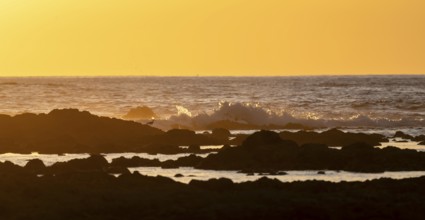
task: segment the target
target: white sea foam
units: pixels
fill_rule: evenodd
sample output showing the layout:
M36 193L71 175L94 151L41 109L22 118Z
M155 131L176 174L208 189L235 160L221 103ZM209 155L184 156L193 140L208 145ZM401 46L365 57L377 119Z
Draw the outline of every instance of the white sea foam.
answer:
M149 106L157 115L154 125L166 128L176 126L201 128L212 123L225 120L238 123L262 126L271 124L282 125L289 123L297 123L317 127L333 127L337 126L394 128L413 127L423 127L425 123L425 76L369 76L355 77L345 76L343 77L175 77L106 77L74 78L66 77L0 78L0 113L13 115L25 112L46 113L55 108L76 108L89 111L94 114L113 117L121 117L137 106ZM151 120L149 116L146 120Z
M298 124L310 127L318 128L341 127L356 128L360 127L377 128L397 128L406 127L425 126L425 120L405 119L371 118L365 115L357 115L346 118L331 118L327 119L315 118L298 118L284 111L279 112L275 112L269 109L265 108L258 104L246 103L240 103L220 102L217 108L210 113L203 112L198 114L193 114L182 106L178 106L178 114L162 120L157 123L157 126L166 130L176 125L183 127L200 130L209 128L211 124L223 121L232 122L253 127L257 127L284 126L289 123Z

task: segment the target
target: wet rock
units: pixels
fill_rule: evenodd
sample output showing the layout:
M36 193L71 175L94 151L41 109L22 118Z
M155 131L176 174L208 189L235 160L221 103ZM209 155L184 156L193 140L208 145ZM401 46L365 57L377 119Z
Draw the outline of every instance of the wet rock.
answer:
M176 154L184 152L184 149L179 148L177 145L163 144L148 144L139 149L141 151L150 154L154 155L159 154Z
M294 132L284 131L279 133L282 139L290 140L294 141L300 145L307 144L307 143L324 144L330 146L343 146L359 142L364 142L374 146L379 146L381 142L388 142L388 140L385 136L378 134L349 133L344 132L337 129L331 129L320 133L309 131L302 131Z
M67 172L86 171L95 171L97 172L104 171L109 167L109 163L108 162L102 155L98 154L91 154L90 157L82 159L74 159L67 162L57 162L50 167L49 166L49 171L55 173Z
M191 145L188 147L188 151L191 152L199 152L201 149L199 145Z
M112 166L107 168L106 172L112 174L123 174L130 173L129 169L127 167L119 166Z
M123 158L125 157L114 158L111 163L111 166L116 167L156 167L160 166L161 162L157 159L149 159L141 158L137 156L133 156L132 158Z
M425 135L421 135L417 136L412 139L413 141L422 142L422 141L425 142Z
M413 139L413 136L406 134L401 131L396 131L395 135L392 137L396 137L410 140Z
M212 130L211 136L218 139L225 140L227 141L228 139L231 135L230 131L226 129L222 128L216 128Z
M218 179L211 179L207 181L192 180L189 182L189 186L194 187L200 188L204 189L217 191L230 190L234 188L234 184L233 181L227 178L220 178Z
M6 162L0 162L0 174L17 175L23 175L28 173L28 171L22 167L16 165L9 161L4 161Z
M198 165L203 159L202 157L197 156L193 154L190 154L192 155L181 157L179 157L176 161L175 159L175 164L177 164L177 166L188 167L194 167Z
M344 146L341 150L342 151L368 151L376 149L372 145L362 142L357 142L359 143L355 143Z
M25 166L26 169L33 173L41 174L45 172L46 167L42 160L38 159L32 159L27 162Z
M282 140L277 132L262 130L260 131L255 133L247 137L242 144L243 147L255 147L267 145L271 145L278 144L282 143Z
M171 144L179 146L202 145L212 145L221 144L220 142L212 138L208 136L210 135L197 134L193 131L185 129L172 129L161 135L158 135L152 143L160 145L167 145Z
M258 172L275 175L276 170L340 170L360 172L382 172L386 170L396 171L409 170L425 170L425 153L412 150L401 150L397 148L376 148L371 144L363 142L355 143L343 146L341 150L337 150L331 149L323 144L305 144L299 147L295 143L277 139L273 133L263 133L254 134L247 138L243 145L220 151L216 154L209 155L198 164L196 168L203 169L226 170L249 170L252 172ZM266 140L269 135L272 140Z
M163 162L162 161L161 168L166 169L175 169L179 168L179 165L172 160L168 160Z
M102 149L102 146L115 146L112 150L118 149L122 151L131 150L132 147L139 146L149 143L152 137L164 133L161 130L135 122L93 115L86 111L80 111L76 109L56 109L47 114L36 114L28 113L17 115L13 117L0 117L0 131L2 131L2 141L13 143L17 146L9 145L5 145L0 148L0 152L20 152L59 153L87 153L110 152L110 149Z
M183 177L185 176L179 173L176 174L173 176L177 178Z

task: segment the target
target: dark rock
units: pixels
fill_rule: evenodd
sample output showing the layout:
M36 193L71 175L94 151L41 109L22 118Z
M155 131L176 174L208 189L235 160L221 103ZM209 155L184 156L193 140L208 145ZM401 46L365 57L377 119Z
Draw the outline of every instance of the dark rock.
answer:
M151 137L163 133L161 130L135 122L105 117L101 117L93 115L86 111L80 111L76 109L65 109L59 110L55 109L48 114L34 114L28 113L17 115L13 117L0 117L0 131L2 131L2 136L0 141L0 152L17 152L62 153L87 153L110 152L110 149L102 149L102 146L114 146L111 150L130 151L132 146L143 145L151 141ZM7 145L1 144L2 141L11 144Z
M129 159L123 157L115 158L112 160L111 165L113 167L159 167L161 163L158 159L146 159L135 156Z
M188 147L188 151L193 152L199 152L201 149L199 145L191 145Z
M294 132L284 131L279 134L282 139L290 140L294 141L300 145L309 143L324 144L330 146L343 146L359 142L364 142L374 146L379 146L381 142L388 142L388 140L385 136L378 134L349 133L346 133L336 129L331 129L320 133L309 131L302 131Z
M204 189L217 191L230 190L234 188L234 184L232 180L225 178L221 178L217 179L211 179L207 181L192 180L189 182L189 186L196 187Z
M176 174L173 176L177 178L183 177L185 176L179 173Z
M139 151L146 152L146 153L154 155L159 154L176 154L184 152L184 150L180 148L176 145L164 144L149 144L140 148Z
M422 141L425 142L425 135L421 135L417 136L412 139L413 141L422 142Z
M401 180L383 179L361 182L344 182L336 183L321 181L301 181L286 183L273 179L263 177L258 180L234 184L230 179L214 179L206 181L193 180L188 184L183 184L166 177L154 177L143 175L137 172L122 174L117 178L107 173L98 171L61 173L56 175L44 175L38 178L35 174L15 173L10 169L10 173L1 173L0 187L2 196L2 219L192 219L321 219L416 219L421 220L425 218L424 208L425 192L425 177L411 178ZM0 168L5 164L0 163Z
M46 167L42 160L38 159L33 159L31 160L30 160L26 163L25 168L31 172L39 174L41 174L45 172Z
M211 135L215 138L223 140L226 140L226 142L231 135L230 131L226 129L222 128L215 128L214 130L213 128Z
M98 172L102 171L103 173L109 167L109 163L108 162L102 155L98 154L92 154L94 155L90 155L90 157L82 159L73 159L67 162L57 162L50 167L49 166L49 171L54 173L71 172L83 171Z
M262 130L260 131L255 133L247 137L242 144L243 147L254 147L267 145L271 145L278 144L282 143L282 140L277 132Z
M221 144L221 142L216 139L210 137L209 135L197 134L193 131L185 129L172 129L161 135L158 135L153 142L154 144L163 145L168 145L172 143L174 145L180 146L201 145L212 145Z
M413 136L406 134L401 131L396 131L395 135L392 137L396 137L410 140L413 139Z
M198 165L203 159L202 157L197 156L193 154L191 154L191 155L183 157L179 157L176 161L175 159L175 163L177 166L186 167L194 167Z
M179 165L172 160L166 160L168 161L164 161L161 165L161 168L166 169L175 169L179 168Z
M425 170L425 153L412 150L401 150L397 148L388 147L383 149L376 148L371 144L362 142L354 143L344 146L339 150L331 149L323 144L305 144L299 147L293 142L277 139L273 133L267 133L264 135L258 133L247 138L244 145L230 148L225 150L221 150L216 154L212 154L201 160L199 164L195 167L201 169L228 170L243 170L246 172L259 172L263 173L276 174L276 170L342 170L358 172L382 172L386 170L396 171L411 170ZM266 139L269 135L272 141Z
M112 166L107 168L106 172L112 174L125 174L130 173L129 169L127 167L119 166Z

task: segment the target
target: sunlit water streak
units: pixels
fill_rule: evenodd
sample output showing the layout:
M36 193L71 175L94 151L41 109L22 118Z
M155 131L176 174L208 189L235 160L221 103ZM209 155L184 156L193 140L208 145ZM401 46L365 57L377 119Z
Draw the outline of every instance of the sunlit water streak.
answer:
M363 181L382 178L400 179L418 177L425 175L425 171L411 171L395 172L373 173L359 173L340 171L325 171L325 174L318 174L318 171L313 171L309 170L305 171L286 171L287 175L254 175L250 176L242 173L238 173L235 171L200 170L187 167L182 167L178 169L164 169L153 167L138 167L136 168L130 168L130 171L137 171L143 175L154 176L163 176L168 177L180 182L187 183L194 179L199 180L207 180L213 178L228 178L235 182L253 181L265 176L271 178L275 178L283 182L305 181L310 180L318 180L334 182L349 181ZM175 177L176 174L182 174L184 177Z
M24 154L10 153L0 154L0 162L9 161L15 164L20 166L24 166L29 160L34 159L39 159L43 161L46 166L50 166L57 162L65 162L74 159L82 159L87 158L91 155L85 153L81 154L63 154L59 155L53 154L40 154L35 152L30 154ZM119 157L130 158L135 157L133 156L149 159L157 159L160 161L175 160L181 157L189 156L190 154L185 153L168 155L164 154L158 154L154 155L145 153L110 153L108 154L102 154L109 163L114 159ZM197 156L204 157L208 156L208 154L197 154Z
M276 178L284 182L302 181L311 180L319 180L335 182L346 181L363 181L381 178L386 178L399 179L417 177L425 175L425 171L411 171L395 172L373 173L359 173L340 171L325 171L325 174L318 174L317 171L286 171L287 175L248 175L234 171L201 170L188 167L182 167L175 169L163 169L159 167L137 167L128 169L133 172L136 171L144 175L155 176L159 175L169 177L179 182L188 183L193 179L200 180L207 180L213 178L228 178L236 182L252 181L265 176L272 178ZM65 154L61 155L49 154L37 154L39 153L25 154L7 153L5 154L0 154L0 162L10 161L18 165L23 166L31 159L41 159L48 167L57 162L65 162L74 159L80 159L89 157L89 154ZM135 156L150 159L157 159L161 161L171 160L175 160L181 157L187 156L191 154L176 154L170 155L158 154L154 155L143 153L112 153L103 155L109 163L115 158L123 157L127 158L131 158ZM384 143L379 147L394 146L404 149L413 149L419 151L425 151L425 146L421 145L417 145L417 142L398 142L402 139L396 139L396 142L392 138L390 143ZM205 158L208 154L199 154L197 155ZM176 174L182 174L184 177L175 177Z
M30 154L6 153L0 155L0 162L10 161L18 165L23 166L31 159L41 159L45 164L45 165L49 166L57 162L64 162L68 161L72 159L81 159L86 158L91 155L86 153L78 154L67 154L69 153L59 155L55 154L41 154L34 152ZM125 153L112 153L102 154L108 162L112 162L113 159L121 157L127 158L138 157L149 159L157 159L160 161L175 160L181 157L189 156L191 153L169 154L155 154L139 153L127 152ZM404 140L400 138L391 138L389 142L381 143L381 146L377 147L382 148L389 146L393 146L402 149L409 149L418 151L425 152L425 145L419 145L418 142ZM222 145L211 145L206 146L201 146L202 149L218 149L222 147ZM210 154L213 154L217 152L210 152L212 153L195 154L200 157L206 157ZM334 148L339 149L342 147L333 147ZM407 142L400 142L405 141Z

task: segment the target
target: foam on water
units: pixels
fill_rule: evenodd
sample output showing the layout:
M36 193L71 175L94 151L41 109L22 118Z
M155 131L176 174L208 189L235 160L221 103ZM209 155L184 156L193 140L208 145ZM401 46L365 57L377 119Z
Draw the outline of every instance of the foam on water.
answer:
M178 106L180 113L183 108L185 112L157 122L156 126L167 130L171 125L176 124L193 129L207 129L208 125L223 121L227 121L254 127L266 127L271 125L284 126L289 123L300 124L307 126L319 128L344 127L349 128L357 128L361 127L374 128L392 128L421 127L425 126L425 120L413 118L409 119L405 118L400 119L374 118L364 115L356 115L348 117L332 118L324 119L310 114L303 118L298 118L285 112L277 113L258 104L246 103L238 103L220 102L218 108L209 113L200 113L195 115L191 113L185 108Z
M95 114L114 117L123 117L130 109L140 106L148 106L159 116L154 125L166 129L170 128L174 124L200 129L207 124L222 120L258 125L297 123L318 127L343 127L416 128L425 126L425 76L355 76L321 77L124 77L89 77L84 78L56 77L0 78L0 113L15 115L24 112L46 113L55 108L77 108L90 111Z

